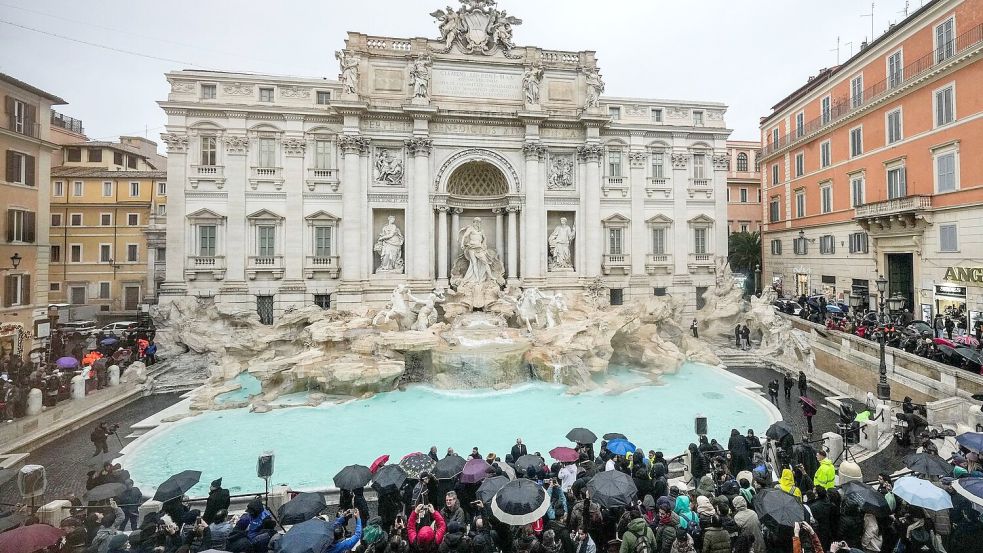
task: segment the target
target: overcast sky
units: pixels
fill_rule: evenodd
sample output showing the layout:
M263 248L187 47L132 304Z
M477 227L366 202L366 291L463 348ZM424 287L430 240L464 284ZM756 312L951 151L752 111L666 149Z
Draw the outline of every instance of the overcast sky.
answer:
M121 134L145 135L158 142L166 118L155 102L166 98L168 87L162 73L173 69L197 68L336 78L339 70L333 51L342 48L347 30L394 37L437 36L437 25L427 14L457 0L282 1L179 0L0 0L0 70L69 101L56 110L81 120L92 139L115 139ZM515 43L559 50L596 50L608 95L726 102L729 108L725 118L734 139L758 139L757 119L819 69L837 64L836 44L839 35L842 62L871 34L870 2L862 0L535 0L499 0L499 7L524 20L514 31ZM875 0L874 36L904 17L905 0ZM910 11L919 8L922 0L910 0ZM48 35L11 24L34 28Z

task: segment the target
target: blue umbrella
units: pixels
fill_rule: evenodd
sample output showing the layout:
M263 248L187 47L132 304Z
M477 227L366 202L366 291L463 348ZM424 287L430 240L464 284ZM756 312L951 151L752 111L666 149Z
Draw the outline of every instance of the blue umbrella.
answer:
M977 452L983 452L983 433L975 432L966 432L961 434L954 439L962 446Z
M115 344L119 342L118 338L113 337L109 337L100 341L100 345L102 345L106 346Z
M279 539L279 552L284 553L321 553L327 550L332 543L334 537L333 526L322 519L315 518L293 526Z
M838 306L831 304L827 304L826 308L828 313L842 313L842 311Z
M977 506L983 506L983 478L969 477L956 479L952 484L955 491L973 503Z
M634 453L637 449L637 447L626 439L615 439L607 442L607 450L616 455L625 455L628 453Z
M912 505L936 511L952 508L953 504L950 495L939 487L926 480L911 476L905 476L898 479L893 486L893 494Z

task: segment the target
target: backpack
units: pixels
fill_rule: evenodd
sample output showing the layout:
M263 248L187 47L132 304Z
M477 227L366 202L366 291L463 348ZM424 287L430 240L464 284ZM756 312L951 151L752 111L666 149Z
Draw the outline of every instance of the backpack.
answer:
M681 520L685 520L687 524L685 528L686 531L694 541L702 534L699 518L696 513L691 512L687 515L680 515Z
M636 539L634 546L633 553L651 553L651 546L644 532L640 535L634 532L629 530L628 532L632 534Z

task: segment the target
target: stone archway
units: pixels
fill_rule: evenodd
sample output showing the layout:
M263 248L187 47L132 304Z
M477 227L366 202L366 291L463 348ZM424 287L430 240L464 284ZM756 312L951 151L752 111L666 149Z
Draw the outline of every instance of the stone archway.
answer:
M450 197L465 199L491 198L502 199L507 195L509 190L508 183L503 173L495 166L485 161L476 160L466 162L455 169L448 178L447 192Z

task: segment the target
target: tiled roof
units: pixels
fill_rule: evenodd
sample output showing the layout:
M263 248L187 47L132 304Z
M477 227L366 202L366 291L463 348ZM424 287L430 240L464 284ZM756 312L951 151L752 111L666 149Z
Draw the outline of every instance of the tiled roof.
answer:
M81 167L60 166L51 168L51 177L78 177L109 178L162 178L166 177L166 171L114 171L96 167Z
M61 98L22 81L4 73L0 73L0 80L4 81L20 88L52 101L53 105L63 105L69 103Z

